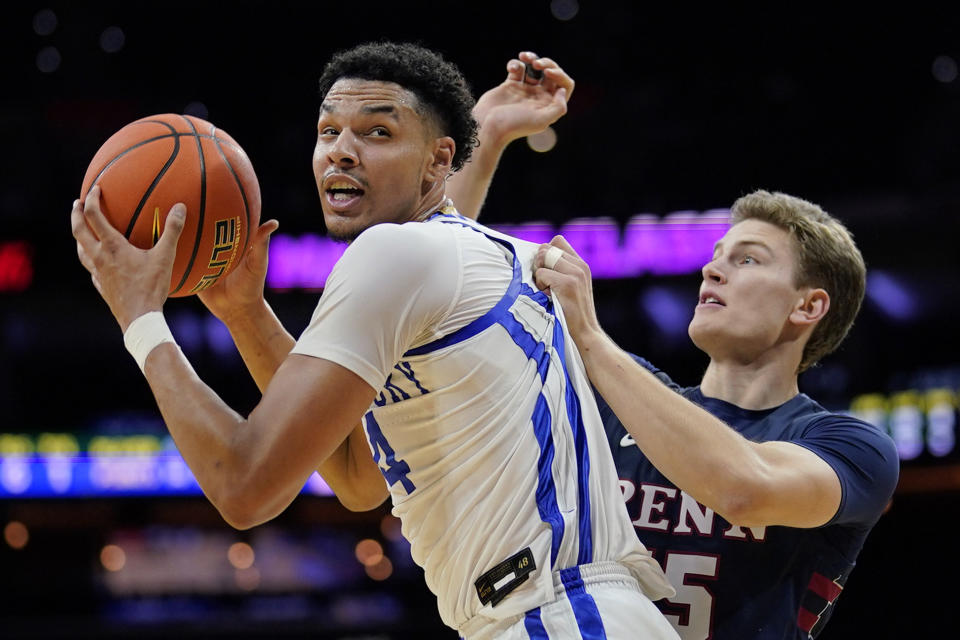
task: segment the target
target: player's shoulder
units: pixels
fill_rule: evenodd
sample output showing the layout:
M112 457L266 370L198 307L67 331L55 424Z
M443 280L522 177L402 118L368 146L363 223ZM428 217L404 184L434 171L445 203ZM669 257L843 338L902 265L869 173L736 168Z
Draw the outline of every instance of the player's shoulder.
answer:
M435 225L418 222L401 223L382 223L374 225L363 231L351 244L345 253L374 258L377 262L390 261L401 264L435 264L442 256L445 250L455 251L454 241L449 232Z
M800 394L801 399L805 406L806 411L800 419L804 422L804 429L806 433L832 434L836 437L848 441L854 446L858 443L869 443L871 447L882 451L890 457L896 458L896 446L889 434L881 428L858 417L842 411L830 411L804 394Z

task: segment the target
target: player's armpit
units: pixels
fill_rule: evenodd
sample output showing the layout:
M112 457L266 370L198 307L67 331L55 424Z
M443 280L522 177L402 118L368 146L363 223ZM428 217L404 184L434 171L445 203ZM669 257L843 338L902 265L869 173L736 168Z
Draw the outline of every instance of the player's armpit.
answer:
M368 511L380 506L388 497L389 493L380 469L374 461L370 451L362 425L358 425L324 464L319 467L318 471L344 507L352 511Z

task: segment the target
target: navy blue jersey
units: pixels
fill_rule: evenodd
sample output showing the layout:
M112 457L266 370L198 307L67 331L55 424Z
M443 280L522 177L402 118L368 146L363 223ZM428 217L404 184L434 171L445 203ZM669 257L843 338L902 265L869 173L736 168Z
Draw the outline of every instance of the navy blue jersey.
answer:
M644 359L633 357L674 390L720 419L751 441L789 441L815 452L836 471L842 486L842 501L837 513L825 526L809 529L776 526L760 527L736 527L677 488L651 465L601 396L598 401L630 516L638 536L663 566L678 595L656 603L685 640L804 639L816 637L828 619L866 537L890 499L898 478L899 462L892 439L875 427L850 416L831 413L802 393L777 408L756 411L704 396L698 387L682 388Z

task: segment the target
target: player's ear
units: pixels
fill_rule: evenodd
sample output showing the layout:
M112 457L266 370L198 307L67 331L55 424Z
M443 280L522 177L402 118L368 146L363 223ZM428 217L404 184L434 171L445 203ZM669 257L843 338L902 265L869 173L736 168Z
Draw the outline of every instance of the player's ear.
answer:
M805 292L802 299L790 315L790 321L797 325L810 325L814 324L823 318L829 310L830 304L830 298L828 293L822 288L814 288Z
M425 178L431 182L445 180L452 168L452 164L455 153L455 142L450 136L443 136L434 139L431 156L426 171Z

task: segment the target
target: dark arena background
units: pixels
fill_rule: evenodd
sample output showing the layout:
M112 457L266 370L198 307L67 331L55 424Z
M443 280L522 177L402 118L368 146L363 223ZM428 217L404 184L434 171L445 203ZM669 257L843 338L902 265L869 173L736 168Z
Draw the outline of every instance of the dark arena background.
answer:
M583 248L594 267L600 321L621 345L652 360L683 384L695 384L707 361L685 336L699 284L698 268L723 225L723 212L739 196L758 188L783 191L817 202L851 227L871 271L861 317L841 350L801 377L801 388L831 409L856 413L891 431L902 454L901 481L892 504L869 538L822 639L955 637L954 573L959 569L960 448L957 444L960 188L960 29L954 12L917 5L821 10L797 3L754 11L663 7L653 3L562 0L519 2L14 2L0 21L3 80L0 117L0 638L276 638L367 639L450 638L387 506L370 513L348 513L316 479L277 520L241 533L227 526L200 493L169 440L145 382L123 346L119 329L78 261L67 218L91 157L111 133L141 116L172 112L202 116L229 132L249 153L263 189L263 217L281 220L272 250L268 300L295 336L306 326L338 247L327 242L310 165L318 106L315 82L333 51L375 39L415 41L440 51L461 67L477 96L504 78L506 61L524 49L555 58L577 81L568 114L536 141L518 140L506 151L480 219L535 238L561 230ZM259 397L224 328L193 297L168 301L166 313L174 333L200 375L238 411L249 412Z

